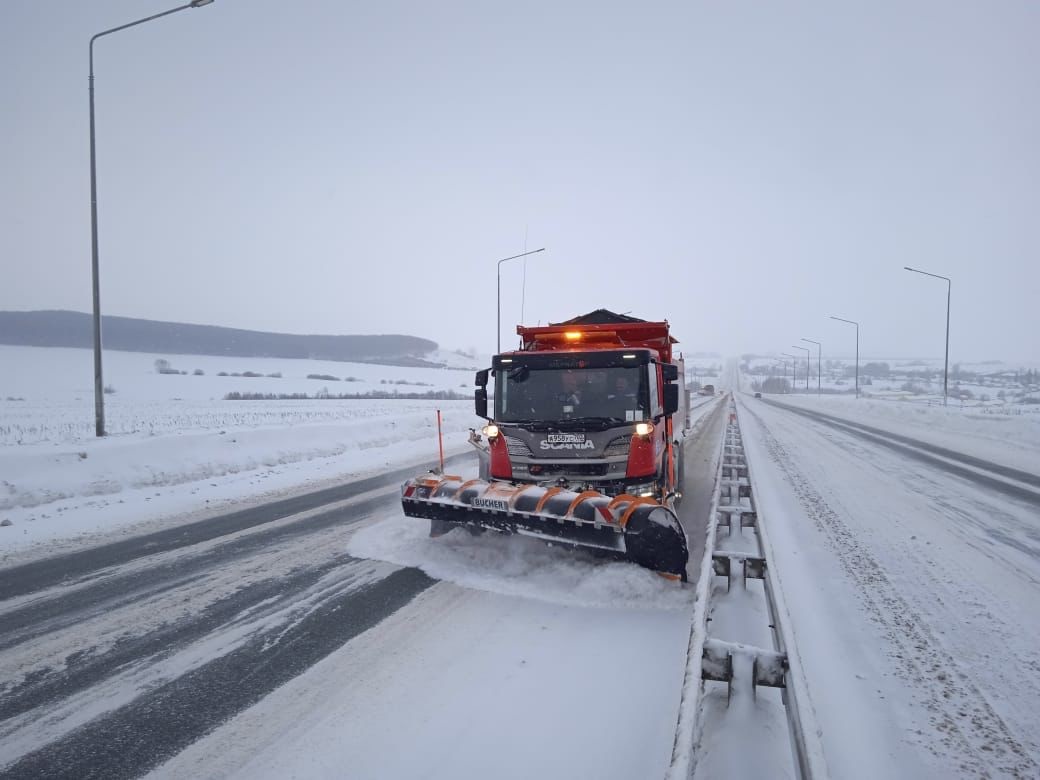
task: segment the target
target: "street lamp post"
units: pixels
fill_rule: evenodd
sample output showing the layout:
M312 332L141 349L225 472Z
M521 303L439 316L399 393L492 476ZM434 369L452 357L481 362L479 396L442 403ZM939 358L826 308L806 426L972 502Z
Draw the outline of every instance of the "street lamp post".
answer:
M822 379L822 345L820 342L804 338L800 339L804 341L816 344L818 349L818 397L821 393Z
M89 113L90 159L91 222L92 272L94 382L96 437L103 437L105 433L104 403L101 353L102 348L99 281L99 271L95 131L94 78L94 42L100 37L135 26L190 8L197 8L210 4L214 0L193 0L187 4L98 33L91 38L89 44Z
M796 374L797 356L793 355L789 353L780 353L783 355L792 359L792 392L794 392L796 388Z
M811 349L807 348L797 345L792 345L792 348L795 348L806 351L807 370L805 379L806 383L806 391L808 394L809 388L809 373L811 369L810 360Z
M948 285L946 325L946 339L944 369L944 407L948 402L948 369L949 347L950 307L950 297L952 285L951 279L947 277L904 266L904 269L913 272L947 281Z
M853 324L856 328L856 362L855 367L856 398L859 399L858 365L859 367L859 324L858 322L834 316L830 316L831 319Z
M497 341L497 345L496 354L501 352L500 328L501 312L501 265L507 261L524 257L544 251L545 247L529 251L502 259L497 261L497 325L496 329Z

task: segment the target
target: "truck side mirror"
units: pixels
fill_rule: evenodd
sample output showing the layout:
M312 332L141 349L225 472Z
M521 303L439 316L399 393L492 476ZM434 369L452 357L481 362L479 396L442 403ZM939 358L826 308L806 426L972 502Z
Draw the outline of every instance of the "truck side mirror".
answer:
M679 408L679 388L677 384L665 384L663 390L663 396L664 414L669 416L675 414Z
M661 364L663 382L675 382L678 378L678 365L667 363Z
M488 399L486 387L479 387L475 392L475 412L477 416L485 419L488 417L487 413Z
M486 387L488 383L489 373L489 369L485 369L480 371L476 372L475 379L475 385L479 387Z

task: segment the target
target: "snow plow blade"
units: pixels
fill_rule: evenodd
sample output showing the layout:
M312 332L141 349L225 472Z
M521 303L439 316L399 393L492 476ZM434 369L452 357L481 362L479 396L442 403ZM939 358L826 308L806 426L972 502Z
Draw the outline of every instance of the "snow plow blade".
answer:
M688 551L685 533L674 512L654 499L623 494L612 498L596 491L575 492L559 488L462 479L454 476L428 476L410 480L402 486L402 506L406 516L431 519L434 531L455 526L484 529L535 537L549 542L596 550L685 581Z

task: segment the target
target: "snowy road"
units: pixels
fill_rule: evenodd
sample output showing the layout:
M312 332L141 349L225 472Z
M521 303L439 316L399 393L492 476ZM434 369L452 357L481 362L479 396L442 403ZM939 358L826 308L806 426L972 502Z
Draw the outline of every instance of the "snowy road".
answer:
M662 776L670 758L688 639L692 592L634 566L593 560L522 539L427 538L422 524L402 517L398 497L399 473L80 553L0 571L0 770L4 777L136 777L154 769L158 777L354 776L645 777ZM688 448L686 497L681 513L695 545L703 538L722 414L714 413Z
M1008 471L906 440L885 437L857 426L748 398L741 403L747 447L762 513L766 516L795 638L808 681L812 709L831 773L835 777L917 777L980 776L1035 777L1040 773L1040 611L1040 502L1034 474Z
M106 551L83 554L69 581L35 588L53 577L47 561L7 573L0 618L0 762L5 776L133 777L176 752L385 617L434 582L418 570L349 558L343 554L343 531L386 509L396 496L396 484L301 512L255 512L249 524L234 515L203 529L182 529L179 534L158 534L125 554L126 562L90 569L89 560L107 561ZM6 589L13 578L29 584Z
M1040 474L1017 469L889 431L814 410L794 407L764 399L765 404L791 411L817 422L826 423L832 427L852 433L862 439L875 443L906 456L926 463L948 473L956 475L1009 497L1040 508Z

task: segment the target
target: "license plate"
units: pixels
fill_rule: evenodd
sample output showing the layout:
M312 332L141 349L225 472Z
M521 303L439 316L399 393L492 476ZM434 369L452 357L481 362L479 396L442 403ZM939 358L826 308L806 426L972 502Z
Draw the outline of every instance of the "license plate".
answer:
M556 433L556 434L547 434L547 441L550 443L584 443L586 438L584 433Z

